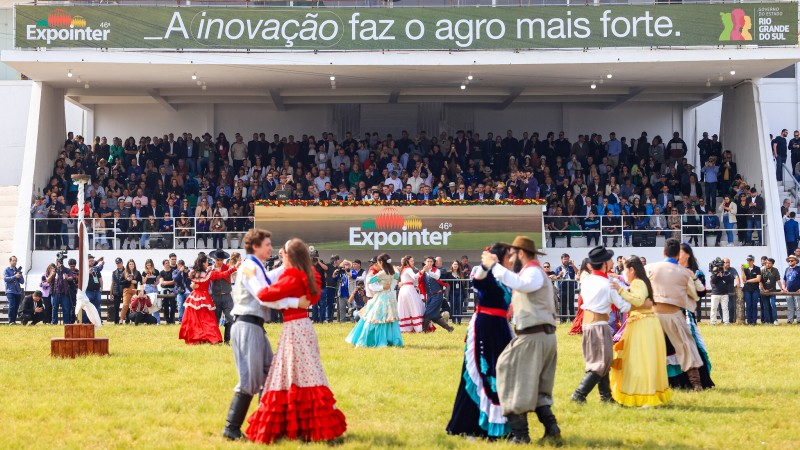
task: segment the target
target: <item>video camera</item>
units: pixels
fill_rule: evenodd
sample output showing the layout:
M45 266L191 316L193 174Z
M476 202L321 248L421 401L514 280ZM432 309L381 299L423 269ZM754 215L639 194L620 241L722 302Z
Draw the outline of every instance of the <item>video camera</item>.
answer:
M720 271L720 272L724 270L724 262L722 258L718 257L709 263L709 271L713 273L714 272Z
M59 251L56 255L56 261L57 265L59 264L63 265L64 260L68 257L66 249L61 251Z
M271 256L267 259L266 264L266 268L271 271L274 267L277 260L278 261L279 260L279 256L275 255L276 256Z
M314 248L314 246L309 246L309 253L313 263L316 264L319 262L319 251Z

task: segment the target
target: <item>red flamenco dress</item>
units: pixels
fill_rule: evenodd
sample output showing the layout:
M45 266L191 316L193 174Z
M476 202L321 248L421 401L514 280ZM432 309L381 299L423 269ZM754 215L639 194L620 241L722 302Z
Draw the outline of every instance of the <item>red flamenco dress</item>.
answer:
M318 340L306 309L285 309L284 314L284 323L276 353L269 371L258 409L250 416L246 436L252 441L269 444L280 438L299 439L306 441L328 441L341 436L346 430L345 416L336 408L334 396L329 387L321 362ZM272 302L288 297L300 297L304 295L314 304L318 302L320 295L311 295L306 274L295 268L287 268L277 282L259 292L258 298L265 302ZM320 276L315 272L315 284L321 285Z
M178 337L190 345L206 343L216 344L222 341L222 337L215 312L216 308L209 292L209 286L212 281L229 276L236 271L236 267L231 267L224 271L214 271L200 274L191 281L199 286L194 289L184 304L185 309Z
M583 303L582 296L579 295L578 298L577 312L570 330L568 333L570 335L582 334L582 330L583 312L582 305Z

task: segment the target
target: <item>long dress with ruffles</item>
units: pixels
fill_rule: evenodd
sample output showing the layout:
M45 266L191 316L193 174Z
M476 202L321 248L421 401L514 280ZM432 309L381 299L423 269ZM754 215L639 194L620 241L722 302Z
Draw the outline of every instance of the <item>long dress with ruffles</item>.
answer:
M247 438L253 441L268 444L282 438L310 441L328 441L341 436L346 430L345 415L335 407L336 402L331 391L322 365L317 337L306 309L291 308L284 310L284 323L275 355L266 380L258 408L248 419L249 425L246 431ZM260 291L258 296L261 301L272 302L288 297L301 297L305 295L314 305L319 301L320 295L312 295L308 286L309 280L305 272L292 267L286 269L276 282ZM322 285L318 273L314 270L316 286Z
M407 267L402 269L400 277L400 287L398 295L397 305L400 331L404 333L407 332L423 332L422 324L425 306L417 290L418 277L414 273L413 269Z
M198 285L184 302L184 312L178 337L188 344L198 344L205 343L216 344L222 341L222 336L216 316L216 308L209 292L209 286L212 281L230 275L236 271L236 267L231 267L225 271L213 271L199 274L191 281Z
M496 361L513 336L507 317L512 291L497 281L490 271L483 279L474 278L472 283L477 292L476 309L468 325L464 357L459 385L451 418L446 428L447 434L494 438L505 436L510 430L503 415L496 388Z
M697 325L694 313L686 309L680 309L685 317L702 360L703 364L698 370L702 387L706 389L712 388L716 386L711 377L711 364L704 339ZM667 371L669 378L669 383L671 387L681 389L691 389L693 388L687 374L683 372L679 364L675 355L675 350L671 342L666 337ZM689 298L696 298L698 292L702 292L705 288L704 283L698 280L690 281L689 288ZM699 271L695 274L699 277L703 273Z
M614 346L614 357L610 373L610 381L614 400L625 406L637 407L662 405L670 400L672 394L669 386L666 368L666 346L662 327L652 308L640 307L648 298L647 287L642 280L634 279L629 288L619 290L620 295L633 306L627 317L626 325L620 340Z
M360 320L349 334L345 341L357 347L368 347L403 346L398 317L397 304L394 293L398 274L389 275L382 271L367 279L367 283L374 294L372 298L359 312ZM385 284L391 285L388 290L384 289Z

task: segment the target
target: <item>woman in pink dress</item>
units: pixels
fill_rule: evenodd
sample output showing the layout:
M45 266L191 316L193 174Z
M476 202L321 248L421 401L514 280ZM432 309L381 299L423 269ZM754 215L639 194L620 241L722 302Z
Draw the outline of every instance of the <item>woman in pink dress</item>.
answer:
M341 436L346 430L345 416L337 408L322 365L317 337L308 315L308 310L300 308L294 309L284 309L284 323L276 353L269 371L258 408L250 417L246 434L249 440L269 444L280 438L297 439L308 441L329 441ZM307 297L312 304L319 302L321 281L319 274L313 269L308 247L300 239L291 239L285 246L286 255L284 262L286 268L277 281L259 292L258 297L262 302L272 302L288 297Z
M229 276L236 271L236 267L232 266L225 271L208 271L208 257L204 254L200 254L196 260L190 276L193 290L184 304L184 313L178 337L188 344L198 344L205 343L216 344L222 341L222 337L216 317L215 306L209 292L209 286L212 281Z
M415 332L420 333L424 331L422 325L425 308L417 289L419 278L415 272L414 267L414 258L410 256L404 256L401 262L399 286L400 286L397 299L398 305L398 313L400 329L401 333L406 333Z

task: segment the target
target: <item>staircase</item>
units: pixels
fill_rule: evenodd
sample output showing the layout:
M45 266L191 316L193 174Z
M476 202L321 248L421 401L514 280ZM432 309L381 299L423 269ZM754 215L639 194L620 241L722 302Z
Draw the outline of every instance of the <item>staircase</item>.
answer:
M0 186L0 266L6 266L13 249L14 235L18 204L18 186Z

